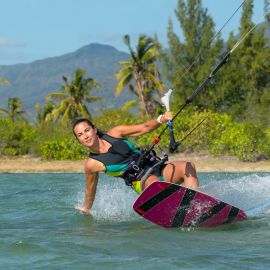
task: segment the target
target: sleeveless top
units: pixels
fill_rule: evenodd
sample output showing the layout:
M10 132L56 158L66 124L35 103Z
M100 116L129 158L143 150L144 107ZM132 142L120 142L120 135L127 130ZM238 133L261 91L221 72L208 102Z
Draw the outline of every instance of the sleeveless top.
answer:
M116 177L120 177L123 173L128 167L131 162L139 157L140 152L129 140L125 139L115 138L110 136L106 134L102 134L100 138L109 142L112 146L109 148L107 153L96 153L90 152L89 157L90 158L97 160L104 164L105 168L105 173L112 176Z

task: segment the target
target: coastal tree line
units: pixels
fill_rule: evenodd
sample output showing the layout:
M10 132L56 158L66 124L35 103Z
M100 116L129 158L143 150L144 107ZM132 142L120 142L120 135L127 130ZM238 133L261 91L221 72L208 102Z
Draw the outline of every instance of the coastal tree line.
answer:
M119 63L119 70L116 74L118 82L115 88L115 94L120 95L122 91L131 91L138 98L130 101L118 110L105 112L93 119L101 129L106 130L112 125L137 122L160 113L163 109L160 103L160 97L166 88L165 84L171 86L174 90L172 105L172 111L176 111L200 84L227 51L231 49L255 24L252 20L254 1L246 0L243 5L238 34L231 33L225 42L221 37L221 33L216 31L214 21L203 6L201 0L179 0L175 12L179 25L175 26L170 18L167 32L169 48L163 48L156 37L140 36L134 50L129 35L124 36L124 42L129 50L130 60ZM265 34L266 28L270 27L269 0L265 0L264 10L265 16L265 22L252 31L203 92L198 95L194 101L192 107L188 108L174 124L180 138L184 136L200 119L205 118L207 123L186 140L182 146L182 151L199 151L206 150L216 155L225 154L235 155L244 160L270 158L270 43L269 38ZM9 99L7 108L0 108L0 128L1 132L0 153L7 155L16 155L34 153L48 159L76 159L81 158L86 154L84 149L77 144L70 131L70 126L75 119L80 117L93 118L87 106L102 98L91 94L92 89L102 87L94 78L86 77L85 70L77 69L71 78L62 77L63 84L59 92L49 94L46 98L46 104L42 107L36 103L36 120L34 124L27 121L21 100L15 97ZM152 134L139 138L137 144L151 143ZM137 106L140 117L129 112L130 107ZM167 146L168 137L161 144L162 148ZM180 38L174 29L181 30L183 34ZM0 83L8 83L4 78L0 78Z

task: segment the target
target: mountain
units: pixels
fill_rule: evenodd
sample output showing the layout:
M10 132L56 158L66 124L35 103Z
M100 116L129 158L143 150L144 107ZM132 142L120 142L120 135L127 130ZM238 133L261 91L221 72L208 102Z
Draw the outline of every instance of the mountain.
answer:
M91 93L96 96L101 96L102 100L96 103L92 103L89 109L92 114L97 114L101 108L105 109L121 107L125 102L134 98L129 91L123 91L120 96L115 97L114 92L114 88L117 82L115 74L120 67L116 65L120 61L125 61L129 59L129 54L117 50L112 46L97 44L90 44L79 49L74 52L66 54L61 56L44 59L25 64L19 64L0 67L0 75L11 83L7 86L0 85L0 107L7 108L7 99L10 97L19 97L23 103L23 109L26 110L30 119L35 118L35 111L34 107L36 103L44 104L46 95L53 92L59 92L60 88L63 83L62 76L64 75L70 78L74 71L79 68L87 71L85 77L89 77L93 78L103 86L98 89L94 89Z
M27 111L30 119L35 119L35 111L34 107L36 103L44 104L46 96L50 93L55 92L59 92L60 88L63 84L62 75L66 75L69 79L76 69L80 68L87 71L86 76L93 78L103 86L98 89L94 89L91 94L103 97L101 101L91 104L89 111L95 116L99 111L108 109L121 107L126 101L134 99L130 92L125 89L120 96L115 97L114 90L117 82L115 76L118 69L117 63L120 61L125 61L129 59L128 53L121 52L111 46L98 44L94 43L83 47L73 52L61 56L44 59L25 64L20 64L5 66L0 66L0 76L8 80L11 83L7 86L0 85L0 107L7 108L7 99L10 97L19 97L23 102L23 109ZM270 27L266 26L266 36L270 38ZM259 27L263 26L263 23L258 26Z

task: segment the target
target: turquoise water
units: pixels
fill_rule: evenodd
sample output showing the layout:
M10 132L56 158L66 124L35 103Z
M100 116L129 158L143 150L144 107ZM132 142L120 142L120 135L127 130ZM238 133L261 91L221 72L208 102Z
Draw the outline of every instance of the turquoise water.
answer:
M199 173L202 190L247 211L250 218L246 221L209 229L165 229L157 226L143 219L132 210L132 205L137 195L117 179L112 180L102 175L100 180L92 217L82 215L74 210L75 206L82 203L84 194L84 174L0 174L0 269L47 269L70 269L74 270L87 269L225 269L270 269L270 260L269 256L270 240L270 173L251 174L247 173L238 174L218 173Z

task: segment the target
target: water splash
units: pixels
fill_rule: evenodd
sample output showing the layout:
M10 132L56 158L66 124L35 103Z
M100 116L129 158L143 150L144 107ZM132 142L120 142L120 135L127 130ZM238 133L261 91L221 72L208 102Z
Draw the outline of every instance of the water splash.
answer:
M270 175L249 174L244 176L237 176L232 179L228 179L225 174L223 179L216 181L212 180L203 185L200 190L209 194L224 201L232 204L246 211L257 207L256 213L261 212L269 211L270 199Z
M233 174L229 176L225 173L221 178L219 174L211 174L203 174L204 179L203 184L199 190L242 209L248 212L248 216L254 216L262 214L270 215L270 175L247 174L243 176L243 174ZM126 186L120 179L114 179L106 175L101 175L93 208L91 211L92 216L97 220L101 221L122 222L139 219L138 215L133 211L132 206L137 197L136 193L131 188ZM83 205L84 193L82 186L77 195L77 199L78 205Z
M91 211L92 216L97 220L104 221L118 221L116 222L130 221L131 218L139 218L133 210L132 206L137 196L135 192L131 188L126 186L120 179L113 179L106 175L101 175L99 182L95 200L93 208ZM83 199L84 193L79 192L78 197L78 204L81 205L83 204Z
M248 216L253 217L255 217L262 214L265 214L269 216L270 212L270 200L269 200L262 202L256 206L252 208L251 208L246 211Z

